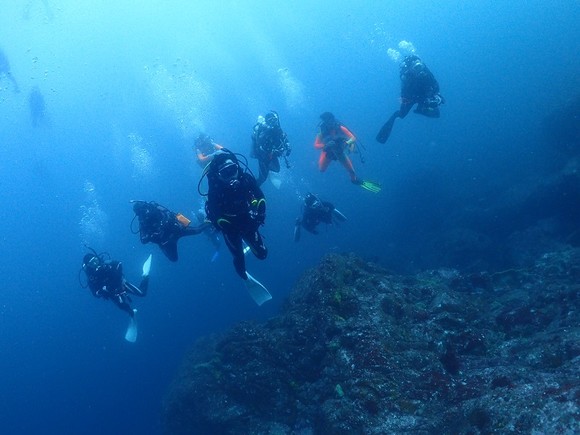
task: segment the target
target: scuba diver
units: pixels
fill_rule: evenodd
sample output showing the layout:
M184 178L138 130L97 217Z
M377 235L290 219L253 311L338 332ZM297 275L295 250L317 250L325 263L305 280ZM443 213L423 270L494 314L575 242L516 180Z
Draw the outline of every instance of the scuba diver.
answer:
M130 317L130 323L125 335L125 339L131 342L135 342L137 337L137 326L135 318L136 309L131 308L131 295L142 297L146 296L147 293L152 256L150 254L143 265L142 272L142 279L139 287L129 282L124 278L121 262L105 258L108 254L98 254L92 248L88 248L91 252L86 254L83 259L82 269L85 273L87 277L87 285L80 284L85 288L88 286L93 296L114 302L120 309L128 313Z
M0 51L0 81L4 75L12 84L15 93L20 93L19 87L16 80L12 74L10 65L8 60L1 48Z
M431 72L418 56L414 55L410 55L405 57L400 66L401 92L401 104L399 110L393 113L387 122L383 125L376 138L377 141L384 144L388 139L391 133L396 118L405 118L413 106L418 104L414 112L431 118L440 118L440 113L439 106L445 103L445 99L439 94L439 84Z
M243 241L247 244L254 255L259 259L265 259L267 255L267 249L259 232L259 227L264 224L266 215L266 203L265 198L254 177L249 171L245 161L243 168L235 154L225 148L217 152L210 164L206 167L198 185L198 191L203 196L208 196L205 207L207 218L221 232L228 248L232 254L235 270L243 280L248 290L258 305L272 298L270 294L263 285L253 278L246 270ZM202 193L199 188L205 175L208 179L208 190L207 194Z
M139 233L141 242L144 244L151 242L157 244L168 259L175 263L178 259L177 241L182 237L199 234L209 227L211 227L211 223L205 222L197 226L190 226L190 220L180 213L174 213L165 207L154 202L149 202L138 200L132 200L135 216L131 224L131 229L134 234ZM136 217L139 223L139 230L133 230L133 223Z
M361 187L374 193L378 193L381 189L380 185L371 181L362 180L357 177L351 160L346 153L353 153L357 147L355 136L329 112L325 112L320 115L321 121L319 125L320 130L316 137L314 147L321 150L318 166L321 172L325 172L331 161L338 160L345 168L349 173L352 183L361 186Z
M29 95L28 100L31 120L33 127L38 127L45 121L46 117L46 106L44 98L38 86L34 86Z
M287 158L291 152L291 148L286 134L281 128L278 114L275 111L271 111L264 116L259 116L256 124L254 125L252 133L252 144L251 157L258 159L259 167L259 175L257 181L258 186L261 186L268 177L269 172L280 173L280 163L279 158L283 156L287 168L291 168ZM272 178L272 183L279 189L279 180Z
M208 135L201 132L195 141L194 147L199 165L203 168L211 161L216 152L222 149L222 146L214 142L212 138Z
M301 232L301 227L313 234L318 234L318 230L315 228L322 222L329 224L345 222L347 219L341 212L336 209L332 203L320 200L319 198L309 192L304 199L302 214L302 217L296 219L294 234L294 241L297 242L300 240Z

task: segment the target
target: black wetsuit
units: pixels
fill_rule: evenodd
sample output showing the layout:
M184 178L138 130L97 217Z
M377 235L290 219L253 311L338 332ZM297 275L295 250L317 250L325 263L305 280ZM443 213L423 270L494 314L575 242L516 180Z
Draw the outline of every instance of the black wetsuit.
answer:
M259 167L259 174L257 183L260 187L267 178L270 171L280 173L280 157L289 155L290 149L286 133L279 127L270 127L264 123L258 123L253 127L252 140L252 151L251 156L258 159Z
M433 118L439 118L440 114L439 105L443 104L445 100L439 93L439 85L434 76L424 63L423 63L415 56L410 56L403 61L400 72L401 86L401 102L399 110L395 111L381 129L377 135L376 140L381 143L385 143L388 139L391 133L396 118L405 118L413 106L417 103L416 113Z
M318 234L318 230L315 228L322 222L328 224L332 224L332 213L335 207L332 203L325 201L316 201L312 206L305 206L302 218L300 219L300 223L304 229L314 234Z
M258 230L265 220L266 210L265 198L254 177L244 172L234 181L227 183L219 179L211 170L208 174L209 190L206 205L206 215L216 228L222 232L226 243L233 256L233 260L236 271L240 277L247 280L243 242L247 244L258 259L265 259L267 255L267 249ZM212 162L212 166L219 164L216 157Z
M170 261L174 262L178 260L177 242L181 237L200 234L211 224L203 223L198 226L192 226L183 224L178 218L177 214L154 202L136 201L133 207L139 221L139 227L140 239L143 244L151 242L159 245L162 251Z
M435 98L439 93L439 85L434 76L425 64L421 63L420 66L413 68L406 68L401 71L401 105L398 112L398 117L403 118L407 115L414 104L418 104L416 112L429 117L439 117L439 111L438 106L440 103ZM427 110L432 108L432 111Z
M135 315L130 305L131 301L129 293L141 297L146 296L148 285L148 276L144 276L138 288L123 278L122 263L115 260L103 261L95 268L86 268L85 271L87 275L89 288L92 294L96 297L111 300L121 309L127 312L131 316Z

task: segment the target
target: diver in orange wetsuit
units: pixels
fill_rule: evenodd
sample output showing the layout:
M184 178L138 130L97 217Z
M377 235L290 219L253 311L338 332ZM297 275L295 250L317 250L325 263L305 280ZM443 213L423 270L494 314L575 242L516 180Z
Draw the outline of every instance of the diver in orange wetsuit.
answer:
M367 190L377 193L381 189L379 184L369 181L361 180L356 174L351 160L347 153L355 152L356 146L356 139L349 129L337 120L331 112L325 112L320 115L321 121L319 126L320 130L315 139L314 147L321 150L318 166L321 172L325 172L331 161L338 160L345 168L349 174L352 183L360 186Z
M199 165L203 168L212 160L216 152L224 147L214 142L212 138L208 135L201 132L195 141L194 147Z

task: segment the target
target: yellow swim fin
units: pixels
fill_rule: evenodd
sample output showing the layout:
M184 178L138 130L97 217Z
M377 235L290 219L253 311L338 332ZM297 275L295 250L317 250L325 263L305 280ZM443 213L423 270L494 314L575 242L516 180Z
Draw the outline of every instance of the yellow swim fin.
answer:
M359 184L362 188L374 193L377 193L381 191L381 185L372 181L364 180Z

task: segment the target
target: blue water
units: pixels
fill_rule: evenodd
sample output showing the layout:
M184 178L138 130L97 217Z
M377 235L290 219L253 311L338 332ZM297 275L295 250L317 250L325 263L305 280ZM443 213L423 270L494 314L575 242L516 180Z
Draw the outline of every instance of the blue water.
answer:
M299 276L328 252L354 252L397 270L419 265L422 230L434 228L470 204L484 205L500 191L550 167L550 156L536 129L544 115L580 90L580 5L574 1L482 2L376 1L291 2L225 1L4 1L0 12L0 44L20 91L0 74L0 188L2 204L0 331L0 432L7 434L161 434L161 400L187 349L197 337L224 329L241 320L263 320L275 315ZM218 261L210 262L213 247L202 235L179 242L180 262L171 264L154 245L142 245L128 229L132 216L129 199L153 200L189 215L200 206L197 184L201 172L190 146L200 130L237 152L248 153L251 129L258 115L276 109L293 147L291 171L283 171L280 191L267 182L263 185L268 201L268 217L263 231L270 255L263 263L249 257L248 270L269 288L275 299L260 308L253 303L233 270L229 253L223 246ZM150 253L154 253L149 296L138 301L140 337L134 345L122 340L127 316L111 304L93 298L77 281L85 243L122 261L128 279L138 281L141 265ZM380 126L399 105L398 65L386 53L408 40L436 76L447 102L438 121L413 115L397 122L387 146L373 141ZM365 165L355 155L353 161L359 176L383 183L383 191L377 196L351 185L345 171L335 162L324 175L317 172L317 152L312 146L320 112L333 111L364 143ZM293 222L300 210L301 196L310 190L331 201L350 219L345 225L292 241ZM47 110L41 124L33 128L27 97L36 85L43 94Z

